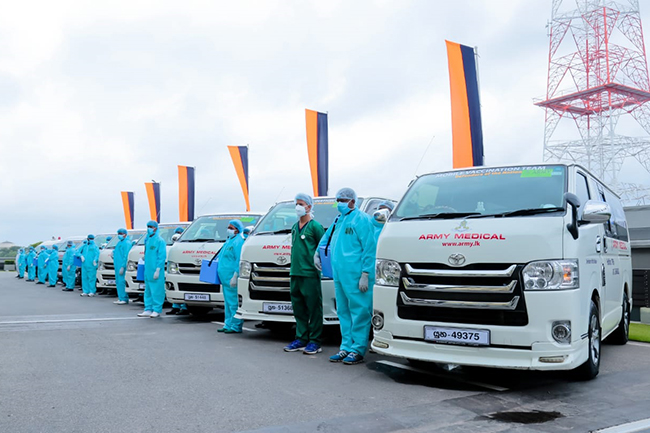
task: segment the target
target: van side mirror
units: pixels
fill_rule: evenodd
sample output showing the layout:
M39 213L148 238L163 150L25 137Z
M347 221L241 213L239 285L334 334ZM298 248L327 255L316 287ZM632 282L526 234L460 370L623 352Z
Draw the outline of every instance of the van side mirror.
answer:
M391 214L390 210L386 209L382 209L374 212L373 216L377 222L381 223L386 223Z
M173 233L172 239L171 237L172 242L175 242L180 238L181 234L179 233L175 233L174 235Z
M608 203L596 200L588 200L584 205L582 212L581 221L585 223L595 223L595 224L607 222L611 217L611 209Z
M579 235L578 226L578 209L580 206L580 201L578 197L572 193L566 192L564 195L564 199L571 207L571 222L566 225L567 229L571 234L574 239L578 239Z

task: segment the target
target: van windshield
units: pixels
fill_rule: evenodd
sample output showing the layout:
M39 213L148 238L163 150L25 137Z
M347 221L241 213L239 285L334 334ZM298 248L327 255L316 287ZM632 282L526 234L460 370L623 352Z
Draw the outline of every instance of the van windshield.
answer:
M253 234L276 234L289 233L297 220L294 202L283 202L278 204L269 211L260 222ZM315 220L319 222L326 229L331 225L338 214L337 205L335 199L315 199L312 211ZM357 206L359 206L362 199L359 199Z
M545 166L526 166L495 168L479 168L460 171L430 174L418 178L409 189L392 215L390 220L449 218L503 217L560 212L565 211L564 198L567 183L565 166L543 165Z
M194 221L184 232L177 242L225 242L227 238L227 229L230 220L236 219L241 221L244 226L255 226L259 219L260 215L242 214L244 215L210 216L201 217Z
M161 226L157 229L159 234L168 246L173 244L172 238L177 227L182 227L183 229L187 228L187 225L175 225L171 226ZM144 245L146 240L147 236L141 236L138 241L136 245Z

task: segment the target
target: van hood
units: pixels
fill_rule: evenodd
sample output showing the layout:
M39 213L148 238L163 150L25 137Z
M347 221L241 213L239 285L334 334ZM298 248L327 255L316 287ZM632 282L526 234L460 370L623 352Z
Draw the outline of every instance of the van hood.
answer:
M184 263L198 265L200 265L203 259L210 259L221 249L224 244L223 242L206 242L202 243L182 242L178 242L169 247L168 252L167 260L176 263Z
M282 234L280 235L261 235L249 236L245 242L242 249L241 260L247 261L253 263L272 263L284 266L289 266L291 259L291 234Z
M564 218L556 216L546 217L526 217L438 220L399 221L387 223L380 237L378 244L377 258L394 260L403 263L432 263L451 264L450 256L457 254L464 256L463 265L478 263L526 263L530 261L544 259L562 259L563 245Z

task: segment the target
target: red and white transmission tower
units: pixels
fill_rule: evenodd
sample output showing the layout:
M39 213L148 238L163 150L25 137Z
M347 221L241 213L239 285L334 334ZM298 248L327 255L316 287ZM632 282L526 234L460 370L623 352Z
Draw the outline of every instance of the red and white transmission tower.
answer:
M615 128L623 116L633 119L645 130L642 135L650 134L650 84L638 0L575 0L576 9L562 12L562 0L553 0L549 35L550 39L547 88L546 99L534 103L546 110L544 138L544 161L571 161L582 165L619 190L617 178L624 160L629 157L635 157L646 170L650 172L650 138L616 135ZM578 134L573 133L575 140L552 140L561 119L571 119L576 126Z

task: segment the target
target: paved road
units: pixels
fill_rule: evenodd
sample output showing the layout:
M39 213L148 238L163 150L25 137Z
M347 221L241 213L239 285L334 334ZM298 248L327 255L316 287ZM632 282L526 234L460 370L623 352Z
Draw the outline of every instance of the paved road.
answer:
M223 315L217 312L204 321L185 316L169 316L158 319L135 318L142 305L115 306L109 297L87 298L15 279L13 273L0 271L0 432L211 432L244 431L275 432L468 432L522 432L589 431L650 417L650 345L605 346L600 376L590 383L572 382L567 374L547 374L479 369L446 371L437 369L411 370L399 360L370 355L366 363L355 367L329 363L326 356L336 351L335 337L329 337L323 354L314 357L285 353L280 349L292 337L254 328L254 323L248 323L242 335L226 335L215 332Z

